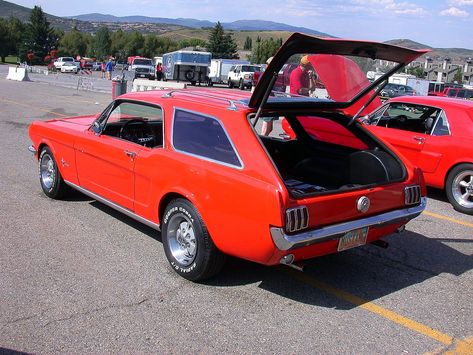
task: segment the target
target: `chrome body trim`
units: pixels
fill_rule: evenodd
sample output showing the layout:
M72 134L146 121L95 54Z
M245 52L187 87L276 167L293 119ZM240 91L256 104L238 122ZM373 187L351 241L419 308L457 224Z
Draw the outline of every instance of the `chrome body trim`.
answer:
M90 197L118 211L137 221L142 223L156 230L160 231L160 225L135 214L134 212L119 205L90 191L75 184L71 182L64 180L65 183L73 188Z
M35 147L33 146L35 145L30 145L28 148L28 149L32 154L36 155L37 151Z
M422 197L420 205L406 208L347 222L328 226L317 229L295 234L289 235L285 233L283 228L275 227L270 227L270 232L274 243L278 249L284 251L293 249L338 238L342 235L353 230L366 227L379 227L400 222L405 223L421 214L425 208L427 203L427 197Z

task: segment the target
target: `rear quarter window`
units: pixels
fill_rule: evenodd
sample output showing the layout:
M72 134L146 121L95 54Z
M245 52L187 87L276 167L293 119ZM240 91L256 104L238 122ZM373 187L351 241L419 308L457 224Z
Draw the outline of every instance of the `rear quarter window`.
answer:
M198 114L180 109L176 109L174 113L173 130L172 142L175 149L188 154L234 167L242 168L242 163L234 147L221 123L215 118Z

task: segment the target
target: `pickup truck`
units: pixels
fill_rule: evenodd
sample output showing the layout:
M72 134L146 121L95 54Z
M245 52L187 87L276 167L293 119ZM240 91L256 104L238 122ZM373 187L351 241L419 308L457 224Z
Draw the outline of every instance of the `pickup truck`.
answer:
M237 85L242 91L246 88L250 88L253 84L253 76L255 72L261 72L261 67L257 65L238 64L231 67L228 73L228 87L232 88Z
M151 80L155 80L155 67L152 60L148 58L138 57L134 57L130 60L130 64L128 70L134 72L134 78L143 78L145 77Z

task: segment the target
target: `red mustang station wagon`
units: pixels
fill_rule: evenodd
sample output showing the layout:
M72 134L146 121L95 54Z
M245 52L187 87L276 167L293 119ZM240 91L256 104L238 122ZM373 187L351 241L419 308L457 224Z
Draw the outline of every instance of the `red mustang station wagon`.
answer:
M378 138L356 119L356 113L367 103L379 81L364 86L348 80L339 87L337 97L328 97L321 84L305 95L289 94L290 88L273 90L277 75L285 63L313 62L310 74L317 75L317 65L337 65L340 70L334 80L345 79L352 64L367 69L379 59L399 63L382 80L425 52L378 43L318 38L295 33L281 48L262 76L253 94L231 89L194 89L136 92L120 96L99 115L32 122L29 130L33 151L39 163L39 179L44 193L51 198L62 198L73 188L161 231L166 256L177 273L190 280L197 281L213 276L222 268L226 254L267 265L293 265L304 260L373 242L402 229L407 222L421 213L426 205L426 191L422 171L399 157L393 148ZM286 135L263 136L258 134L255 124L262 119L275 119L286 118L294 133L294 138ZM300 120L323 120L330 129L317 139L306 132ZM319 77L319 83L332 79Z

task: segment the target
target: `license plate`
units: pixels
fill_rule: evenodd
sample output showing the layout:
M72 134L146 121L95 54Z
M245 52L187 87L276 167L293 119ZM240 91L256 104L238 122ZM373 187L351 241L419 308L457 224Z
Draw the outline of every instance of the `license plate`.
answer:
M145 77L147 75L141 74L140 73L140 77Z
M368 233L368 227L358 229L348 232L343 236L339 239L338 247L337 250L340 251L346 250L352 248L366 244L367 235Z

